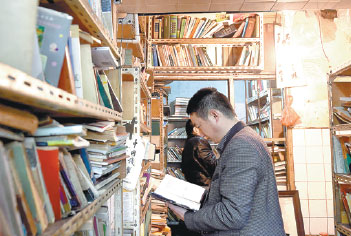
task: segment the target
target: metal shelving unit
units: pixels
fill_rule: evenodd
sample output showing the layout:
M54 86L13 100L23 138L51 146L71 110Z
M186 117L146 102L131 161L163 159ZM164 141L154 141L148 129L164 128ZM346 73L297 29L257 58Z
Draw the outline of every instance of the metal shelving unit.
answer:
M333 180L334 206L334 223L336 231L345 235L351 236L351 226L342 223L341 216L341 209L344 209L340 199L340 184L351 184L351 175L349 174L336 173L335 158L341 158L336 156L334 144L334 137L338 139L343 137L344 138L349 138L350 136L347 131L351 131L351 124L343 124L337 119L333 113L333 106L341 106L340 97L350 96L350 90L351 82L350 78L351 72L351 60L331 70L329 76L329 117L330 123L331 153L332 161L331 159L332 167ZM345 133L342 131L346 131Z

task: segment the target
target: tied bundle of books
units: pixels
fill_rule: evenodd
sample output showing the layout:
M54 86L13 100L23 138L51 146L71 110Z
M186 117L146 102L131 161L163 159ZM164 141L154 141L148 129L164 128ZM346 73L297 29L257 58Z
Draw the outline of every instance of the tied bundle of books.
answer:
M119 129L124 129L121 127L116 127L114 122L102 121L84 125L88 129L86 138L90 141L90 145L87 149L92 168L92 171L95 178L96 179L95 186L98 190L108 184L112 181L120 176L119 167L121 167L121 161L126 159L127 155L126 154L127 149L126 142L128 135L125 131L119 132Z
M181 162L182 160L182 150L179 146L175 145L174 147L169 147L167 151L167 161L170 162Z

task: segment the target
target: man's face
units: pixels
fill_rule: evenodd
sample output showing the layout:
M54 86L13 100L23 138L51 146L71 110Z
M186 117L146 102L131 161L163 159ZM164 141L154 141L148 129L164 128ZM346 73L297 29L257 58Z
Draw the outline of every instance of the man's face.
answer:
M211 140L216 142L214 126L214 121L212 120L210 116L209 119L206 120L201 118L197 116L197 113L191 113L190 116L190 118L195 127L199 129L200 130L202 134L211 139Z

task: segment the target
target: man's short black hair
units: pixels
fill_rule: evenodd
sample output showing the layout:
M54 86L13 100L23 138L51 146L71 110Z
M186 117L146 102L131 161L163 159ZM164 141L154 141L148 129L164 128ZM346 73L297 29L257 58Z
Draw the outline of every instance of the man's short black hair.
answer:
M188 138L194 136L193 133L193 129L194 127L190 119L186 122L186 128L185 126L187 135Z
M209 87L207 88L203 88L197 91L192 97L189 101L187 108L187 114L196 113L198 117L203 118L201 119L208 120L208 113L210 109L214 109L219 111L228 118L233 119L236 115L234 110L227 97L223 94L217 91L217 89Z

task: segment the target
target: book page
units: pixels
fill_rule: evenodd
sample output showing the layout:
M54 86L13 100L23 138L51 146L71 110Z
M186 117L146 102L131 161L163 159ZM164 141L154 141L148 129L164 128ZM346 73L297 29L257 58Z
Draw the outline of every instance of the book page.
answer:
M198 210L200 207L200 201L205 190L203 187L184 181L167 174L157 189L156 188L155 194L159 195L165 198L173 201L181 205L188 206L189 208Z

